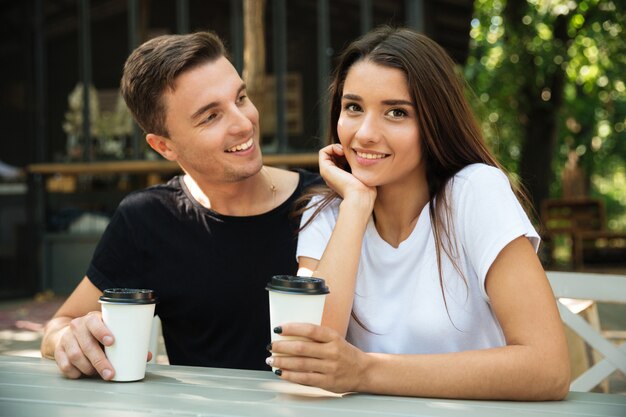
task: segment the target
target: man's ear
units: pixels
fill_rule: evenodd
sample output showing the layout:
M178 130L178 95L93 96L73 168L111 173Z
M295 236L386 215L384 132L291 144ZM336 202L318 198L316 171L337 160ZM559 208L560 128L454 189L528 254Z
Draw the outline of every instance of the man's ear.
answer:
M177 158L177 154L175 150L170 146L172 140L167 138L166 137L150 133L146 134L146 140L150 147L160 154L166 159L174 162Z

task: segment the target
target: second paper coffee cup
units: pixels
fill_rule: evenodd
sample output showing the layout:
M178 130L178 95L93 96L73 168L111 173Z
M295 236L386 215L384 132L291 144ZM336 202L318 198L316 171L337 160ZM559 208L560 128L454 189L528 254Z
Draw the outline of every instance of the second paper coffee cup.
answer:
M298 338L279 335L273 332L274 328L283 324L291 322L321 324L326 295L330 292L324 280L320 278L285 275L275 275L265 288L269 293L270 321L271 341Z
M157 300L153 290L143 289L113 288L104 290L104 294L100 298L103 321L113 335L115 340L113 345L105 347L105 354L115 370L113 381L134 381L144 379L153 317Z

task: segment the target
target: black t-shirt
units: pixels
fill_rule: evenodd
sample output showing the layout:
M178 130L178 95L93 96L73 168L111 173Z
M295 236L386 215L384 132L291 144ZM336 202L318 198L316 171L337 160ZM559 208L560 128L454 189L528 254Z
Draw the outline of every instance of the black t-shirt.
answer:
M268 295L265 286L273 274L296 274L297 264L295 257L299 219L293 217L294 203L307 187L322 182L318 175L300 169L299 185L290 198L274 210L260 215L245 217L224 216L202 206L192 198L180 175L166 183L129 194L120 204L99 243L86 273L89 278L100 290L116 287L149 288L155 291L159 301L155 309L162 321L163 336L171 364L249 369L269 369L263 360L269 355L265 348L270 339Z

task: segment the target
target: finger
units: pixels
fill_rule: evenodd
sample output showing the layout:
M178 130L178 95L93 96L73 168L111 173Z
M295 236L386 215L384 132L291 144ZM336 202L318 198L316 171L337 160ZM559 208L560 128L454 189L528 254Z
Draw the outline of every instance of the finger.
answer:
M284 356L272 356L266 359L266 363L273 368L278 368L282 370L286 370L298 372L314 372L326 374L332 372L333 368L329 361L312 357Z
M330 355L325 354L324 349L325 345L320 343L311 341L289 340L282 340L272 342L272 353L297 357L301 357L321 359L329 357Z
M63 375L67 377L73 379L77 379L84 374L77 368L73 366L69 358L63 349L60 344L54 351L54 358L57 366Z
M319 155L319 163L326 163L338 166L342 166L346 164L345 155L343 149L340 144L333 144L335 145L330 145L320 150Z
M343 156L345 155L342 145L338 143L332 145L334 153L338 155Z
M328 145L324 147L319 152L327 155L339 155L343 156L344 154L343 148L341 144L336 143L334 144Z
M338 390L330 385L328 382L328 377L323 374L312 372L300 372L280 369L275 373L282 379L302 385L318 387L333 392L341 393L344 390Z
M336 331L328 327L321 326L308 323L287 323L280 326L279 325L280 331L275 331L275 333L285 336L295 336L304 337L313 341L324 343L327 343L340 337Z
M114 374L113 368L106 357L98 339L94 337L94 333L102 335L104 332L101 327L105 327L101 320L99 315L87 315L84 320L78 319L73 320L70 324L72 326L79 345L81 352L86 358L88 365L85 365L84 361L74 362L85 374L90 375L95 372L90 369L95 367L95 371L104 379L107 380L112 378ZM109 336L111 340L105 340L109 343L112 343L112 336ZM92 373L85 372L86 369ZM78 355L75 356L80 359Z
M332 152L328 152L327 148L323 148L323 149L319 151L319 164L323 166L328 165L334 165L333 155Z
M85 316L85 322L87 327L89 331L99 342L105 346L111 346L114 342L114 337L110 330L106 326L102 320L101 312L94 311L89 313Z
M113 378L115 372L111 364L108 360L100 343L105 346L111 346L114 342L114 338L111 332L104 324L100 312L94 312L87 315L86 325L89 333L84 335L89 339L85 339L88 345L84 351L89 360L103 379L108 380Z
M327 145L321 148L320 151L322 153L332 154L333 153L335 148L335 144L329 144L331 145Z
M85 355L76 339L72 339L68 336L63 338L61 341L61 348L67 357L72 366L78 369L79 372L84 375L92 375L97 372Z
M151 360L153 356L152 352L150 351L149 350L147 358L147 362L151 361Z

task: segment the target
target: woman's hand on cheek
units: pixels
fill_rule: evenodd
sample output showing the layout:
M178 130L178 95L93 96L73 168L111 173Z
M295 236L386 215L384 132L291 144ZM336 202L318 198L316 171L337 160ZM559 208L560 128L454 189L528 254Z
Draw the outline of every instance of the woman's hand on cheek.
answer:
M326 146L319 151L319 163L320 173L324 178L333 176L333 172L336 175L342 171L346 173L347 162L343 150L342 145L338 144L332 144Z
M371 202L372 207L376 196L376 188L367 186L345 169L347 164L342 146L339 144L333 144L322 148L319 152L319 166L321 175L329 187L339 194L344 199L355 197L358 200Z
M364 380L367 355L347 342L335 331L330 328L302 323L291 323L281 326L280 335L285 336L295 336L309 339L309 341L295 340L274 341L271 346L271 352L288 356L273 356L267 360L269 365L279 369L275 372L283 379L304 385L313 386L337 393L359 391L359 383Z

